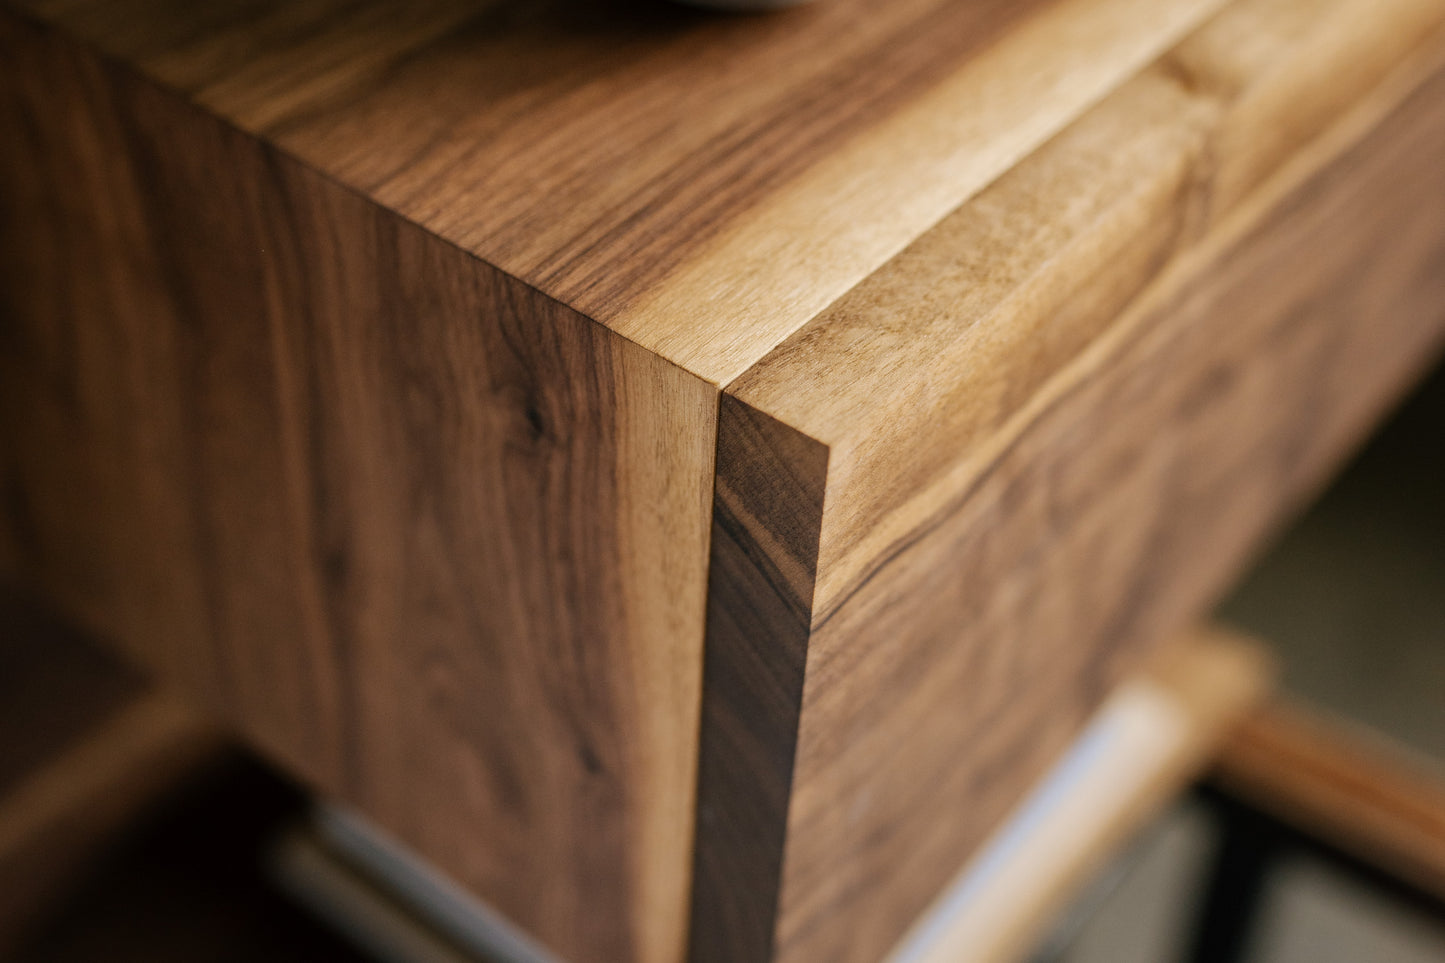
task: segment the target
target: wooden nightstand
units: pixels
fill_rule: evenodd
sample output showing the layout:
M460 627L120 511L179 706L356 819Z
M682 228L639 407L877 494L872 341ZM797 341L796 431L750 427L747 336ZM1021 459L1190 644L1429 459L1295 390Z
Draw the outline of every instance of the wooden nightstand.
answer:
M769 16L721 17L641 2L8 0L0 17L0 568L121 647L325 795L348 803L568 960L872 961L884 956L1153 648L1204 611L1264 532L1319 482L1432 357L1445 326L1445 0L836 0Z

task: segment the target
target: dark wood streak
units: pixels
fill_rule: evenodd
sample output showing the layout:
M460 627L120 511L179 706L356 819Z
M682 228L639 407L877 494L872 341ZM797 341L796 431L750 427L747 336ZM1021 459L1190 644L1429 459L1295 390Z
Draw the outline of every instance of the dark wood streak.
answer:
M690 960L747 963L772 959L798 714L801 704L828 453L826 447L726 395L720 409L705 655Z

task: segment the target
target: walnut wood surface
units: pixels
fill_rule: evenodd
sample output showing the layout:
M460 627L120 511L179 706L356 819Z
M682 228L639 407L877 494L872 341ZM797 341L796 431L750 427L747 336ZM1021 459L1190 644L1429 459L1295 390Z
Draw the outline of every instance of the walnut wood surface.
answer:
M266 2L157 0L7 0L88 39L217 114L477 256L715 383L724 383L1213 10L1224 0L837 0L763 17L720 17L644 0L270 0Z
M272 756L353 805L570 959L671 963L680 957L860 961L882 955L1152 641L1195 616L1250 545L1343 451L1440 339L1442 81L1431 79L1445 0L896 0L834 0L770 17L720 18L644 3L511 0L6 0L0 18L0 310L0 568L16 573L231 719Z
M347 798L566 955L665 961L681 952L690 867L716 389L1120 81L1221 4L1222 0L1033 0L1029 3L841 0L768 18L720 18L644 3L292 0L195 4L163 0L12 0L5 16L6 204L3 446L6 515L0 561L242 725L253 740L327 791Z
M1438 38L1410 57L1444 12L1439 4L1245 2L1235 4L840 300L726 390L732 396L828 446L827 477L799 726L796 738L773 957L784 961L876 959L1079 727L1080 722L1138 654L1207 604L1267 527L1321 477L1438 344L1445 319L1445 198L1438 159L1445 146L1445 79L1405 96L1438 61ZM694 886L710 894L771 891L756 879L711 879L701 851ZM1409 62L1350 111L1402 59ZM728 698L706 681L707 700Z
M716 389L303 166L43 28L0 17L0 184L4 185L0 422L7 552L28 581L236 723L260 747L327 792L346 798L574 960L675 960L684 937Z

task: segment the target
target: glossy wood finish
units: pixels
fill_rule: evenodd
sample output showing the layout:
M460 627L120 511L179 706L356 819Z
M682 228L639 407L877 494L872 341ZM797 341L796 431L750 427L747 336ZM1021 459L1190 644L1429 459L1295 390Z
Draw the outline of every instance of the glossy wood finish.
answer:
M768 17L721 18L647 3L509 0L6 0L0 23L1 221L0 562L204 701L320 790L348 802L572 960L867 960L885 952L1147 648L1196 614L1250 545L1342 452L1439 340L1441 186L1428 168L1444 95L1431 80L1443 0L1032 0L1028 3L836 0Z
M720 17L650 2L559 0L302 0L196 5L175 0L7 1L78 34L219 115L430 231L715 383L726 382L1215 8L1223 0L891 0L840 0L763 17Z
M186 4L163 0L13 1L6 16L6 117L5 184L18 209L6 225L5 460L7 518L0 559L240 724L269 753L366 812L563 953L579 959L673 960L683 951L691 850L716 389L1220 4L1221 0L1084 0L984 3L908 0L860 13L861 0L845 0L768 18L713 18L662 5L388 0Z
M1315 483L1438 346L1445 317L1440 157L1445 81L1410 94L1439 63L1440 40L1418 47L1441 9L1403 3L1382 19L1378 3L1299 4L1239 2L869 278L728 388L729 395L827 445L827 476L794 766L782 776L790 792L774 959L876 959L1058 753L1116 678L1156 640L1209 603L1271 522ZM760 883L708 878L705 833L694 886L712 894L769 891ZM704 701L749 699L708 679ZM757 769L758 795L778 792Z

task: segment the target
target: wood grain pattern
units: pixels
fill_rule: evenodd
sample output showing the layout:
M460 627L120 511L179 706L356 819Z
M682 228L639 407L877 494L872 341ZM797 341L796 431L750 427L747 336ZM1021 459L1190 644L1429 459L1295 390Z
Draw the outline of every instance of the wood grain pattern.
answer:
M325 791L347 799L562 953L575 960L676 960L684 940L716 389L51 31L0 17L0 129L0 190L4 191L0 414L6 542L27 580L239 726L253 742Z
M0 244L0 561L212 706L273 756L353 805L570 959L670 963L680 957L860 961L883 954L1146 648L1197 612L1255 540L1338 456L1440 339L1442 83L1437 74L1445 0L835 0L771 17L719 18L662 6L519 0L7 0L0 18Z
M1439 63L1439 39L1420 45L1445 12L1440 4L1244 2L1235 4L860 285L727 389L727 393L828 447L828 470L803 691L796 744L773 958L863 960L879 956L1069 738L1122 672L1152 643L1201 610L1260 536L1344 451L1439 342L1442 322L1441 144L1445 80L1407 97ZM699 875L696 887L728 889Z
M1222 4L1223 0L891 0L840 0L766 17L721 18L650 3L511 0L279 0L193 4L171 0L9 1L89 40L230 121L440 236L714 383L724 383Z
M730 397L723 397L719 415L702 714L690 959L725 962L768 958L772 944L790 790L809 636L828 452L824 446Z
M1238 206L1240 200L1398 64L1442 16L1438 1L1404 0L1387 3L1274 1L1234 4L844 297L728 387L728 391L830 446L835 470L828 489L841 508L829 515L820 568L820 607L826 607L865 574L868 566L976 473L989 443L1045 381L1103 330L1160 269ZM910 445L895 445L891 432L908 433ZM927 360L930 377L909 376Z
M5 199L18 213L5 224L4 505L0 560L237 722L272 755L365 811L559 949L580 958L671 960L681 952L689 871L716 389L833 299L1221 4L1223 0L1032 0L1028 3L843 0L770 18L712 18L666 6L454 0L275 0L197 5L164 0L8 2L6 85Z
M1376 734L1358 731L1305 706L1279 701L1252 716L1225 745L1216 765L1215 777L1260 808L1439 895L1445 898L1445 776L1436 762L1411 755Z

